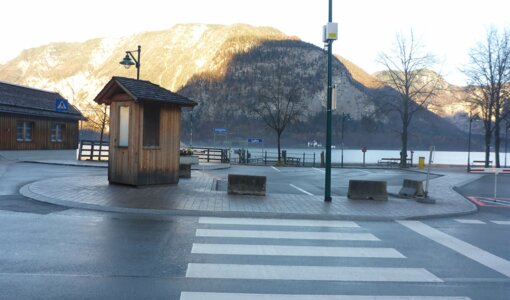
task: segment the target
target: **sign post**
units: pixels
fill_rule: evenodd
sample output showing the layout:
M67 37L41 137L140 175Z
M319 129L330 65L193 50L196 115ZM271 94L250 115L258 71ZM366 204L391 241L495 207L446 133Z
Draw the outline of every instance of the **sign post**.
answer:
M259 138L248 138L247 141L249 144L262 144L262 148L261 155L262 159L264 156L264 146L263 139Z
M363 153L363 167L365 167L365 155L368 149L365 145L364 147L361 148L363 149L361 149Z
M474 173L494 173L494 201L497 201L497 176L499 173L503 173L510 174L510 169L508 168L481 168L473 169L472 167L471 172Z
M217 133L222 134L226 134L228 133L228 129L226 128L214 128L213 131L213 144L216 145L216 135Z
M431 164L433 163L435 148L435 146L431 146L430 149L429 157L429 161L427 173L425 189L425 196L428 197L428 193L430 177L430 172Z

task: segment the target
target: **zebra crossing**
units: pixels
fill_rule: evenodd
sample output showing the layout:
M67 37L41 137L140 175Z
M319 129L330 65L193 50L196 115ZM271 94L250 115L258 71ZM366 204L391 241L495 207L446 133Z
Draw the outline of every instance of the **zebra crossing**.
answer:
M458 223L464 224L483 225L488 224L490 223L498 225L510 225L510 221L506 220L491 220L487 221L475 219L453 219Z
M309 282L331 281L344 282L430 283L440 283L444 281L424 268L408 267L396 267L316 265L307 264L305 260L316 258L332 258L405 260L407 257L394 248L380 247L381 240L352 221L334 221L232 218L200 217L195 236L200 240L192 244L191 255L206 255L197 262L187 263L186 278L194 279L283 281L287 280ZM466 300L471 299L466 297L413 296L333 295L263 294L227 292L182 291L180 300L214 299L259 300L267 299L278 300L302 300L306 299L317 300L436 300ZM255 258L294 257L305 262L293 265L269 264L267 259L257 264ZM216 255L224 257L229 256L236 257L234 261L215 260ZM251 258L244 264L243 257ZM363 243L362 247L355 243Z

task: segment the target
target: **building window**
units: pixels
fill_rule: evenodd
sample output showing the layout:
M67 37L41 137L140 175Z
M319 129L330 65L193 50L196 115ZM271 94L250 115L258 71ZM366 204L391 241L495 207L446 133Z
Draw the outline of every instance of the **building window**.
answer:
M31 142L32 140L33 122L29 121L18 121L17 124L17 141L22 142Z
M50 138L51 142L62 142L63 140L63 133L65 126L64 124L52 124L51 129L51 134Z
M150 147L158 147L160 140L160 106L153 104L144 104L143 113L143 146Z
M129 133L129 106L120 106L119 109L119 127L118 146L121 147L128 147Z

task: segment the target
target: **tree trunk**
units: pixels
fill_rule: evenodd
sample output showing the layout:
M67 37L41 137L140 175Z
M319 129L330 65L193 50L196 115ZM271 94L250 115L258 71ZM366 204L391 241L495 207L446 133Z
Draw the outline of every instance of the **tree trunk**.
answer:
M491 137L491 132L490 127L485 129L485 167L488 168L489 166L490 155Z
M408 97L407 96L404 102L404 108L402 122L401 148L400 157L400 164L401 168L406 168L407 166L407 152L408 138L409 116L409 105L410 101Z
M100 160L101 162L102 156L102 147L103 143L104 131L106 124L107 113L106 112L106 104L105 104L103 116L102 120L100 136L99 155L98 160Z
M408 132L407 127L405 124L403 127L403 131L401 137L401 146L400 159L401 163L400 164L402 168L406 168L407 166L407 150Z
M277 132L277 140L278 156L278 163L281 163L281 142L280 137L281 139L281 132Z

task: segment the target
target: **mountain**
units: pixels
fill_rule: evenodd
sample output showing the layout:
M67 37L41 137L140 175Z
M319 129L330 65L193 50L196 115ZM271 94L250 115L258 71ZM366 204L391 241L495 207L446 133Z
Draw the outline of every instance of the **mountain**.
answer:
M316 140L324 143L327 54L320 48L284 34L277 29L239 24L226 26L222 25L187 24L175 26L167 30L141 33L121 38L100 38L78 43L54 43L23 51L18 57L0 66L0 80L45 89L58 91L90 116L91 100L112 76L134 77L136 73L134 69L126 70L118 63L123 57L126 50L132 50L141 44L141 79L148 80L189 97L200 104L193 112L193 121L189 112L183 112L182 139L188 139L192 125L194 143L226 142L234 146L242 146L247 137L263 137L270 146L274 141L274 133L267 129L251 108L261 91L270 89L277 79L298 87L304 100L303 115L298 123L285 131L283 142L291 146L305 145L307 141ZM342 112L350 115L345 132L345 145L352 147L367 146L383 148L399 148L398 130L399 122L395 115L381 111L386 101L382 95L387 93L388 88L383 86L378 80L344 58L337 57L333 63L333 81L337 87L337 107L333 119L333 143L339 146ZM463 135L457 128L430 111L425 111L417 117L410 137L411 147L424 148L432 144L453 148L460 147L465 143ZM216 136L212 130L216 126L230 129L227 136Z

